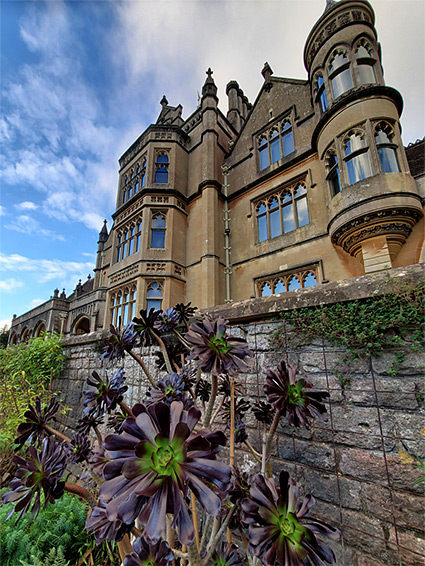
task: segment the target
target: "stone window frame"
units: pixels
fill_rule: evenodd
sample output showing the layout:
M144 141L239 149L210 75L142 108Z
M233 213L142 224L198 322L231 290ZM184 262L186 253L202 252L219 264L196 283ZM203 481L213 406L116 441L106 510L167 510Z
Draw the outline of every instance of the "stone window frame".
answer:
M352 63L350 55L351 49L347 46L343 45L333 48L328 58L326 66L328 78L330 85L330 93L334 101L345 93L354 88L355 84L352 69ZM337 92L336 89L337 82L336 81L337 77L341 78L343 72L345 77L349 77L351 82L351 86L349 86L343 90ZM336 67L332 70L332 64L335 58L341 55L347 60Z
M151 209L150 235L149 248L152 249L166 249L167 219L167 215L168 209L162 208L156 209ZM163 246L158 247L158 246L152 247L154 233L163 232ZM154 227L153 222L159 216L163 217L165 223L165 227Z
M127 170L123 179L121 194L121 204L124 204L136 195L146 184L146 171L147 157L144 153L133 166L128 170Z
M264 171L272 165L281 161L287 158L295 152L295 142L293 120L291 113L286 113L283 117L276 121L265 130L256 135L257 145L258 165L259 171ZM285 141L291 139L291 151L285 151ZM285 124L289 124L290 128L285 128Z
M297 279L299 284L299 289L309 288L321 284L321 269L320 262L314 262L300 267L300 266L285 270L269 275L256 278L254 282L255 286L255 297L264 297L288 292L296 289L289 289L290 285L293 279ZM305 285L306 279L310 275L315 278L316 284L314 285ZM268 294L263 294L264 290L267 286L270 290Z
M317 69L314 74L313 85L313 95L315 102L318 106L322 115L329 108L329 104L327 92L327 86L325 76L326 75L322 69ZM322 79L323 82L319 85L319 79Z
M137 290L137 284L133 281L111 291L110 294L109 300L110 322L116 327L120 326L121 327L129 323L136 314Z
M370 40L366 35L360 38L357 38L353 44L353 52L356 63L356 68L358 76L358 81L359 85L364 85L377 84L380 79L377 73L378 67L377 63L379 59ZM372 70L373 77L374 81L362 80L365 78L362 67L366 68L367 67ZM367 51L367 55L358 56L357 52L361 48Z
M326 180L328 184L332 198L342 191L341 169L340 168L341 161L338 154L337 149L334 143L326 150L324 159L325 161L327 174L326 175ZM334 157L335 162L331 161Z
M259 244L287 234L309 224L310 220L309 210L307 181L306 176L283 186L278 189L259 198L253 202L255 213L256 235L256 243ZM308 217L308 222L300 225L300 218L301 212L299 202L305 200ZM293 218L294 227L285 231L285 217L288 218L287 209L289 207L293 210L289 217ZM306 191L297 196L296 192L300 186ZM260 239L265 228L268 237ZM280 232L273 235L275 229L280 227ZM291 200L287 200L287 195L291 195Z
M154 302L159 303L159 308L155 310L162 310L162 305L164 298L164 279L151 279L146 281L146 295L145 299L146 309L149 312L153 305L149 306L149 302ZM162 293L158 296L153 295L149 296L149 293L152 289L154 285L157 285L157 289Z
M155 155L154 166L155 166L154 173L154 184L168 184L169 180L170 156L170 151L162 148L155 151ZM162 180L158 181L157 178L157 174L160 171L165 174L166 172L167 177L165 181ZM160 161L161 156L164 156L168 161Z
M380 120L372 123L376 150L378 154L380 168L382 173L397 173L401 172L401 161L398 154L399 148L399 144L395 143L398 137L393 124L386 120ZM393 159L397 168L389 170L385 170L386 168L383 158L383 155L390 156L390 160ZM387 137L387 141L378 142L378 131L382 131ZM383 153L379 150L383 150Z
M350 186L367 178L373 176L374 172L372 166L369 149L370 149L370 141L367 135L367 129L360 127L353 127L342 136L342 153L345 166L347 185ZM348 142L350 142L350 146L353 139L358 137L366 142L360 146L354 146L352 150L348 152ZM361 167L361 171L359 171L359 167Z
M116 245L116 263L117 263L134 254L141 250L141 240L143 221L143 217L141 213L138 216L119 228L116 233L117 244ZM129 254L129 249L131 250Z

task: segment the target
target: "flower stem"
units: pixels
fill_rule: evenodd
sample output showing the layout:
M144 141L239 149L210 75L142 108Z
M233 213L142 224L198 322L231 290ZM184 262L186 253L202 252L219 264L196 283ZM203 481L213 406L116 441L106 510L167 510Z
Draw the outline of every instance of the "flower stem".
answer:
M225 396L223 395L220 402L214 412L211 418L210 425L212 425L215 421L219 412L222 408L225 398Z
M128 352L131 357L133 357L142 368L146 376L153 387L156 388L156 383L149 371L145 363L142 358L140 358L137 354L130 350L129 352Z
M182 344L184 346L188 349L190 350L191 348L190 344L186 341L184 337L175 329L173 329L173 333L177 336L179 340Z
M230 398L231 396L230 403L230 459L229 463L232 468L234 467L235 455L235 380L233 375L230 380Z
M196 503L196 499L194 494L191 490L191 497L192 517L195 533L196 543L198 554L200 551L200 541L199 530L198 515Z
M98 427L95 426L93 427L96 434L99 445L100 448L102 446L103 440L102 436L98 428Z
M216 375L212 375L211 389L211 393L210 397L206 411L204 415L203 426L207 428L210 424L212 414L218 391L218 378Z
M266 469L266 456L267 436L267 427L266 423L263 423L263 427L262 446L262 457L261 468L261 472L265 477Z
M72 441L65 435L61 433L55 429L46 424L47 425L44 425L45 430L50 434L52 434L56 436L58 440L65 441L69 443Z
M189 566L201 566L202 564L200 555L198 549L197 551L196 543L191 543L187 548L187 553L189 561Z
M271 426L269 432L266 444L265 453L265 463L267 463L270 458L271 452L272 443L274 435L277 429L278 424L280 420L280 414L278 410L275 415Z
M155 338L162 351L168 374L172 374L173 373L173 369L171 364L165 344L158 334L152 331L153 335Z
M121 541L120 540L117 544L121 562L124 562L125 557L129 554L133 552L133 550L132 546L130 542L130 539L128 534L126 534Z
M202 566L207 566L217 546L233 515L236 510L236 506L233 506L228 513L222 525L217 534L213 540L211 545L210 545L206 556L202 563Z
M83 487L76 484L69 483L65 483L65 491L75 494L79 496L88 502L91 507L96 506L96 499L88 490Z
M132 417L134 416L132 411L122 400L119 404L122 411L126 413L128 416Z
M258 453L253 447L247 439L244 442L245 444L251 452L257 462L261 463L261 454Z

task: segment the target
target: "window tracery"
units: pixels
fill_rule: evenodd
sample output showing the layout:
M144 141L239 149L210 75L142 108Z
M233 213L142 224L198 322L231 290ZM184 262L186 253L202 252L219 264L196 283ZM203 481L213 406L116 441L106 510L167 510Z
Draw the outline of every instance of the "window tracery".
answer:
M326 179L327 179L331 191L331 195L334 196L340 192L342 188L341 185L341 181L338 160L335 149L334 148L330 148L327 153L326 157L327 175Z
M123 326L130 322L136 313L135 305L136 307L137 289L136 284L131 284L111 293L110 300L111 322L114 326Z
M155 183L168 183L168 176L169 158L165 152L161 152L156 156L155 167Z
M264 169L270 165L291 154L295 150L294 145L293 130L291 122L289 118L286 118L279 122L273 125L268 131L264 132L257 138L260 170Z
M375 140L380 160L381 168L383 173L400 172L400 167L397 155L397 146L394 142L394 134L393 130L389 124L381 120L375 127Z
M377 83L374 69L375 61L372 48L370 44L367 40L363 38L357 44L355 48L355 56L360 80L360 84L373 84Z
M369 153L369 148L366 139L365 133L361 130L351 130L346 136L343 142L344 156L348 176L348 180L350 185L362 180L372 175Z
M129 223L118 231L117 236L117 244L116 261L118 262L135 253L140 251L140 246L142 226L142 217L139 217L138 219Z
M129 200L135 195L139 192L139 190L145 186L146 176L146 159L144 156L140 161L135 164L133 169L125 176L123 185L122 194L122 202L123 204Z
M282 272L271 277L263 278L257 281L257 294L262 297L315 286L318 284L318 265L313 265L301 269Z
M333 94L333 98L335 99L342 95L345 92L354 87L350 66L350 61L345 50L340 48L332 53L328 68L329 78L331 82Z
M274 238L303 226L309 224L309 216L307 194L307 190L305 184L300 182L285 188L256 203L256 212L258 236L259 242Z
M151 229L151 248L164 248L165 246L166 215L162 212L154 212L152 216Z
M327 94L326 95L325 82L322 73L317 73L314 83L315 86L316 100L320 105L322 112L326 111L328 107Z
M149 312L152 307L156 310L160 310L162 305L163 291L163 283L160 281L153 281L149 283L147 288L146 299L146 310Z

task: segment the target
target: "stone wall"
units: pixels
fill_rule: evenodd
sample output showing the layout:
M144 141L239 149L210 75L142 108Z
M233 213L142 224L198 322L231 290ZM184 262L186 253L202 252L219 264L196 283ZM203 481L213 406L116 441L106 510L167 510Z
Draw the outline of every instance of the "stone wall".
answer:
M342 542L333 546L336 553L338 566L414 566L422 564L425 553L425 533L423 517L425 498L419 486L413 483L422 473L400 457L399 450L425 458L423 430L425 420L424 397L424 381L425 355L403 348L384 352L378 358L347 361L347 353L341 348L333 347L320 338L297 348L291 347L291 328L286 329L281 351L271 350L269 337L280 323L269 320L263 312L263 320L253 322L241 314L257 306L244 309L240 306L232 334L245 337L256 354L254 370L239 377L240 395L253 401L263 397L265 370L275 368L282 358L296 367L299 374L306 375L317 388L329 391L328 422L316 421L311 430L294 430L282 423L279 427L273 455L274 472L287 469L301 486L302 490L313 494L317 502L316 513L340 528L343 534ZM56 386L65 393L66 402L74 409L67 417L67 425L72 428L80 416L86 377L95 369L101 374L105 369L101 367L93 347L102 335L98 333L67 340L68 364ZM127 356L123 362L129 388L125 401L130 405L142 399L147 388L147 383L133 360ZM250 413L245 419L252 444L260 451L260 427ZM255 466L249 451L240 451L238 456L240 467L249 468ZM145 358L153 374L159 377L152 348ZM351 298L345 282L343 288L345 301ZM360 295L364 292L356 279L355 287ZM300 293L293 300L305 302ZM287 307L293 293L284 298ZM396 356L397 352L404 353L404 360ZM273 309L279 306L273 297Z

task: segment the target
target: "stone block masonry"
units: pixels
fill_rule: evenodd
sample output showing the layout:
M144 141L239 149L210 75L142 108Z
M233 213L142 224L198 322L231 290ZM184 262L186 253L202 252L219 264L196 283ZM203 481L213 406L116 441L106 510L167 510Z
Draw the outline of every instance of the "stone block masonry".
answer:
M329 391L328 422L316 421L310 431L291 429L282 418L274 445L273 470L287 469L300 485L303 493L312 493L316 500L315 512L342 530L342 542L333 545L339 566L418 566L423 564L425 554L424 491L413 482L425 473L402 460L398 451L425 458L424 354L402 347L382 352L379 357L359 359L346 364L347 353L343 349L327 344L325 339L316 339L297 348L291 347L289 339L279 351L271 348L269 338L280 322L270 319L280 310L309 305L307 295L311 294L313 304L317 304L319 287L277 298L262 304L256 299L235 305L219 306L214 312L233 316L231 333L246 338L256 354L254 369L239 376L240 395L253 401L264 398L264 379L267 368L275 368L282 358L296 367L299 374L304 375L319 389ZM130 405L142 400L149 385L131 357L125 357L120 366L102 367L94 347L100 333L71 338L66 344L68 356L67 366L55 386L63 392L67 405L73 407L63 424L72 430L80 416L86 379L94 369L100 373L114 372L120 367L124 367L129 387L125 401ZM382 275L355 279L322 291L323 303L369 296L385 282ZM245 419L252 444L261 452L261 429L249 412ZM243 449L238 452L239 465L246 470L256 465L249 452ZM153 349L144 353L148 366L155 377L160 378ZM419 278L424 274L416 266L412 271L394 270L393 276Z

